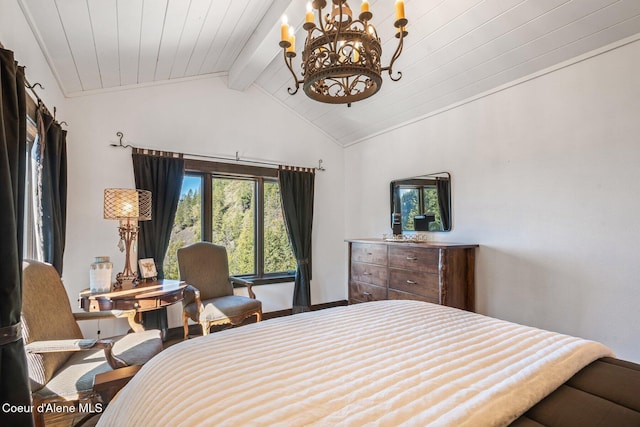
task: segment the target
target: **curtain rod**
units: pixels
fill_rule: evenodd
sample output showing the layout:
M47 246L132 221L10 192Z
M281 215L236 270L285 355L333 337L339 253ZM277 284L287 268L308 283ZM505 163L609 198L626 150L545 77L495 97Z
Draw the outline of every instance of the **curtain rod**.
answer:
M43 100L39 96L34 89L38 86L43 90L45 89L41 83L37 82L31 85L25 75L25 87L30 90L32 94L36 97L39 106L41 106L48 114L53 116L54 121L56 121L57 108L55 107L52 115L50 111L46 106ZM59 124L62 125L68 125L67 121L60 121Z
M41 105L50 116L51 113L37 93L35 91L35 87L39 86L42 90L46 89L38 82L32 85L29 82L26 77L26 72L24 77L25 87L31 91L31 92L36 98L40 107ZM54 111L53 116L55 122L56 120L56 108L54 105ZM68 122L62 121L57 123L61 125L63 124L68 126ZM0 41L0 48L5 49L4 45ZM26 71L27 66L23 66Z
M262 160L257 160L241 159L237 150L234 157L226 156L220 156L184 153L178 153L184 156L199 158L214 159L219 160L240 162L241 163L247 163L265 165L275 167L281 166L279 163ZM123 148L129 148L141 150L147 150L151 152L156 151L162 151L151 149L138 147L128 144L123 144L123 133L119 131L115 134L119 137L119 144L111 143L110 147ZM326 169L323 165L323 160L319 158L318 166L311 168L320 171L325 171Z

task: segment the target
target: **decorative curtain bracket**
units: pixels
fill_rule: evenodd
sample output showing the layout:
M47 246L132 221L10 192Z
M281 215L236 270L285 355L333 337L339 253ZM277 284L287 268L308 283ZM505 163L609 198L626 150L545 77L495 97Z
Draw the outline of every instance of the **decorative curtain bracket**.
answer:
M136 148L131 145L128 144L124 145L123 142L123 136L124 136L122 132L118 131L116 134L119 138L119 144L112 143L109 145L113 147L128 148Z

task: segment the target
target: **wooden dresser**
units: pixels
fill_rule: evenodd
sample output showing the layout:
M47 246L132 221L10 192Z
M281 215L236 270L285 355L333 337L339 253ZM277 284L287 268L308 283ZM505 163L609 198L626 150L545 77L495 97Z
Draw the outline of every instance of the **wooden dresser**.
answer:
M349 303L356 303L376 300L395 299L411 299L425 301L473 311L475 307L474 269L476 245L427 242L423 243L391 242L380 239L349 239Z

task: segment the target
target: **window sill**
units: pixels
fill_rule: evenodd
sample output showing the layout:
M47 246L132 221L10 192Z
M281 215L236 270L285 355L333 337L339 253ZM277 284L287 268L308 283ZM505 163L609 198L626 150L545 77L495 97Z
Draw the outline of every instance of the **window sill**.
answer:
M281 283L293 282L295 279L295 274L284 274L280 275L276 275L258 278L253 276L242 276L238 275L236 277L252 282L253 286L272 284ZM234 288L243 288L243 285L234 285Z

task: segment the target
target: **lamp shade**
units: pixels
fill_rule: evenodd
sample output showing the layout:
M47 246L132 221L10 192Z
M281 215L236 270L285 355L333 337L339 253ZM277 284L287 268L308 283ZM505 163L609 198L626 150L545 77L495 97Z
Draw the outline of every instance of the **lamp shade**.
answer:
M136 219L142 221L151 220L151 192L146 190L113 188L104 190L104 219L111 219L115 220L126 219Z

